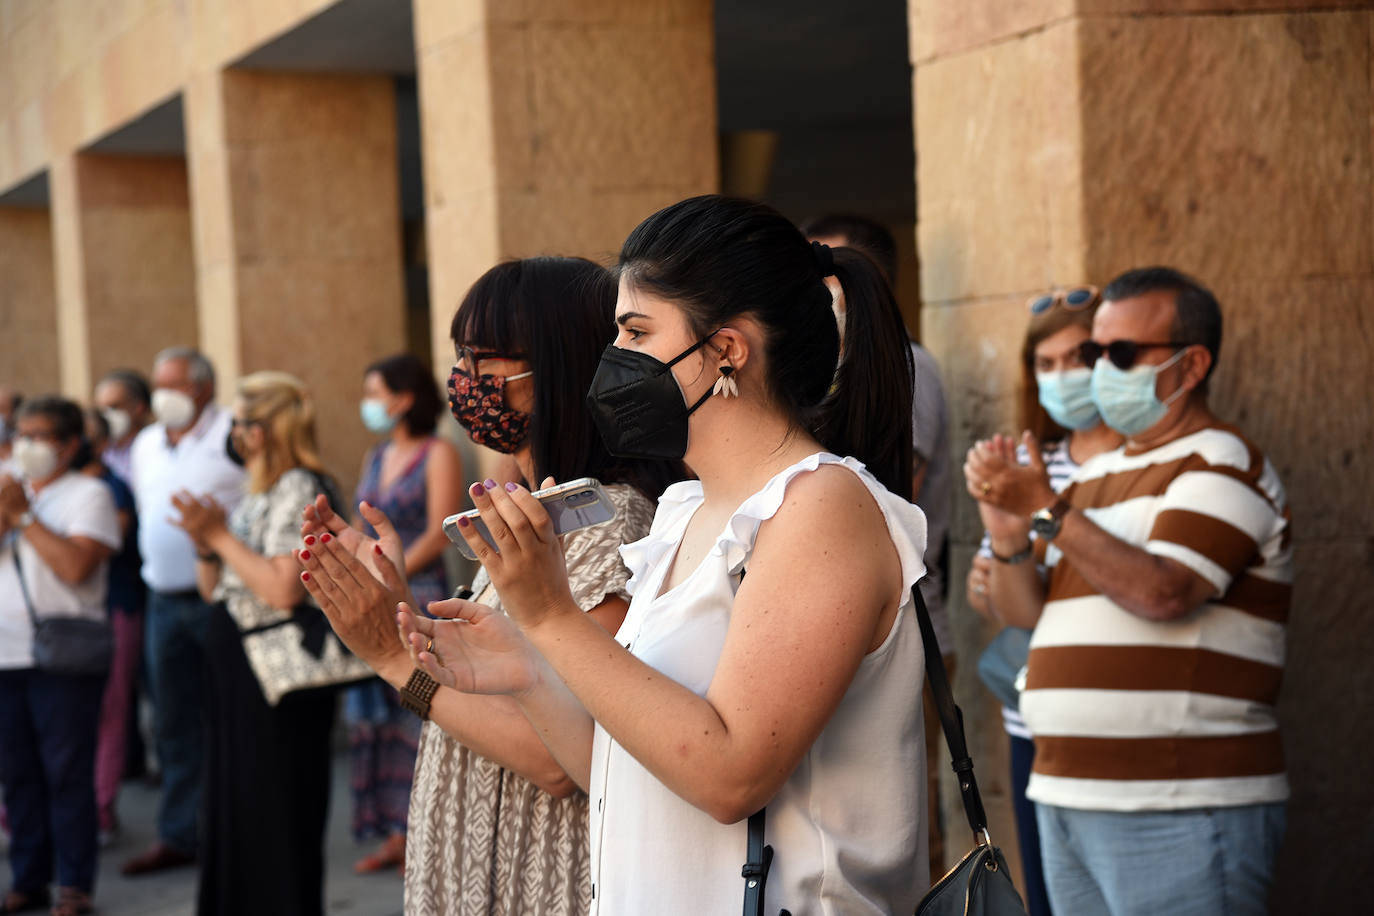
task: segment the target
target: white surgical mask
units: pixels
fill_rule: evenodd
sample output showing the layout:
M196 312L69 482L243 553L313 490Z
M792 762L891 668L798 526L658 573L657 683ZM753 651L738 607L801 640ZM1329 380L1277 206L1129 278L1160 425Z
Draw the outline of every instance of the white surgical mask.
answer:
M183 392L174 389L160 388L152 393L152 409L158 420L171 430L180 431L190 425L194 419L196 408L193 399Z
M57 468L59 459L56 447L48 442L21 436L14 440L12 449L11 460L25 478L32 481L45 479L52 475Z
M130 431L132 427L132 419L129 413L123 409L113 408L108 408L101 411L109 427L109 436L112 441L117 441L124 438Z

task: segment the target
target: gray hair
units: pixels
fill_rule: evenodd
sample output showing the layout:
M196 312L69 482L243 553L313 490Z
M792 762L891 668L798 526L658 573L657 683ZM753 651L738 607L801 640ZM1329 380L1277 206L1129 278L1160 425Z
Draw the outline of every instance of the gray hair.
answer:
M188 373L191 381L199 385L214 386L215 376L213 366L207 358L195 348L182 346L174 346L163 349L155 357L153 363L154 370L163 363L173 360L184 360L188 366Z

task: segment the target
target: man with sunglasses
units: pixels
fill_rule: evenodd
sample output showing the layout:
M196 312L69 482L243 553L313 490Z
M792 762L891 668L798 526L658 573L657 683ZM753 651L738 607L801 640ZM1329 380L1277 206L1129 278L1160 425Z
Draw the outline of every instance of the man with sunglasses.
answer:
M1059 497L1049 488L1037 443L1026 436L1031 465L1016 464L1012 439L997 436L971 449L964 469L997 555L989 585L994 605L1010 624L1035 627L1020 709L1036 739L1036 759L1027 795L1036 802L1046 879L1054 911L1079 914L1262 914L1283 830L1287 787L1275 709L1282 671L1292 575L1286 496L1274 468L1240 431L1216 418L1207 404L1207 383L1220 349L1222 322L1216 298L1196 281L1170 268L1127 271L1108 286L1081 356L1092 369L1092 397L1105 422L1126 436L1124 445L1083 465ZM1047 586L1035 575L1033 557L1053 567Z

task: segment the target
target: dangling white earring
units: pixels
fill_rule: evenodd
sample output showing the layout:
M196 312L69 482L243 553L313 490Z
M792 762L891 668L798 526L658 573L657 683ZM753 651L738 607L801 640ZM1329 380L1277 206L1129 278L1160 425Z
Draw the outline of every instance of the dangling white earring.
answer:
M737 384L732 375L734 367L728 364L720 366L721 377L716 380L713 389L713 395L721 395L726 398L735 397L739 395Z

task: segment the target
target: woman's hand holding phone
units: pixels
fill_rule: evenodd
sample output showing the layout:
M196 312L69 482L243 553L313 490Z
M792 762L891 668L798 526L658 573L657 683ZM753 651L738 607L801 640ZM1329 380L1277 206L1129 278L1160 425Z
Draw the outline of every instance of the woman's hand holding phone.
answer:
M499 549L494 549L467 519L459 519L458 530L488 573L506 612L525 631L556 615L581 612L572 598L561 544L548 512L528 490L514 483L499 487L489 480L484 483L473 484L470 491L475 507Z

